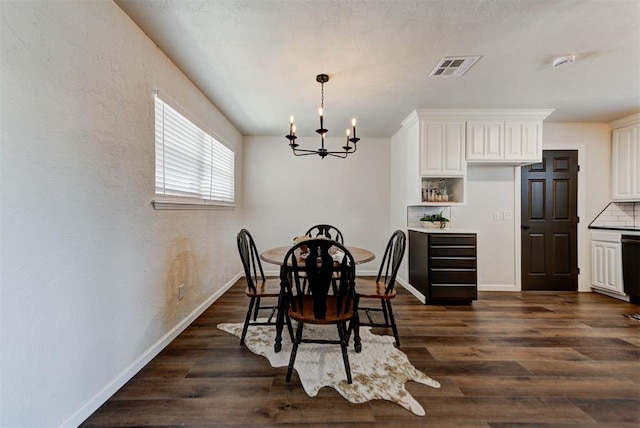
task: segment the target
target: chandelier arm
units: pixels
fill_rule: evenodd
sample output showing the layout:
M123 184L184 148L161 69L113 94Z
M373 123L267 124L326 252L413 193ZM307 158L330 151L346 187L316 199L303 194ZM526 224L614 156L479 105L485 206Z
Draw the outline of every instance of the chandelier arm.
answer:
M350 155L351 153L355 153L357 150L357 145L355 144L353 144L353 150L351 150L349 151Z
M334 157L343 158L347 158L347 157L349 153L347 152L327 152L326 155L329 155ZM344 156L337 155L339 154L337 153L344 154Z
M319 152L315 150L304 149L300 149L294 148L293 151L294 155L299 156L305 156L310 155L319 154Z

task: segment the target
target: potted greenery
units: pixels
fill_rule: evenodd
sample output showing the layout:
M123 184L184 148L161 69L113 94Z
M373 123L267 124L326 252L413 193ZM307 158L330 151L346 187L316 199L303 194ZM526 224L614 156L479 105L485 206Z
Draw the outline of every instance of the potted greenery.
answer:
M443 229L448 228L450 220L442 215L442 212L430 215L426 214L420 218L420 222L423 227L428 228L438 228Z

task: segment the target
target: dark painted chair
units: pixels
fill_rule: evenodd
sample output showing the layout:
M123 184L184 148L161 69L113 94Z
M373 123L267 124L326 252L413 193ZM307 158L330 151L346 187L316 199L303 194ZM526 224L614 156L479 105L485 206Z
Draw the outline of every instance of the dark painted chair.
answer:
M331 240L334 240L344 245L344 239L342 234L339 229L334 226L326 224L319 224L312 227L307 231L305 235L314 238L321 236L323 236Z
M312 227L307 231L305 235L314 238L323 236L329 239L334 240L340 243L340 244L344 244L344 239L342 234L340 230L334 226L326 224L319 224ZM332 285L334 293L335 294L337 287L335 281ZM336 273L335 277L337 280L338 276Z
M290 381L299 345L305 343L340 344L348 383L352 383L348 354L349 331L355 331L354 342L358 352L361 346L358 327L357 308L358 297L355 293L355 262L350 252L340 242L323 239L310 239L295 245L288 251L283 262L282 281L286 292L289 318L298 322L287 372L286 381ZM303 336L304 324L336 325L338 334L335 340ZM335 273L339 273L337 294L329 294ZM337 249L345 254L340 262L335 261L332 253ZM300 254L300 247L306 247L308 255L303 259ZM308 292L303 291L303 283L306 278L308 285Z
M246 314L240 342L243 346L249 325L276 325L276 319L278 309L282 302L281 285L280 278L272 278L266 279L263 270L257 249L254 241L251 235L246 229L242 229L237 236L237 241L238 249L243 266L247 285L245 292L250 299L248 309ZM271 311L267 321L258 321L258 313L262 310L267 310ZM291 337L293 338L293 330L289 319L285 317ZM269 303L265 304L262 299L268 298Z
M400 341L391 302L396 297L395 284L396 276L403 258L406 246L406 236L404 232L400 230L396 230L388 241L378 274L375 280L361 277L356 278L356 290L360 300L359 310L365 313L366 317L362 317L360 321L360 326L366 326L391 328L395 337L396 346L400 346ZM382 317L378 315L374 321L371 312L382 312ZM376 301L381 302L379 307L369 306Z

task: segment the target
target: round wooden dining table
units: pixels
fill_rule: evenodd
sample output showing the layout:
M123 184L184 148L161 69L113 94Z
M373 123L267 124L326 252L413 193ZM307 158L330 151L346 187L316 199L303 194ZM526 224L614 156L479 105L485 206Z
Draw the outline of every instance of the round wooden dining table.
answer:
M283 290L282 289L278 301L278 315L276 321L276 335L274 349L276 353L281 350L282 332L285 323L284 314L286 307ZM260 254L260 259L268 263L282 266L284 261L285 256L292 246L285 246L272 248L265 251ZM356 265L368 262L375 259L375 254L368 250L357 247L344 246L349 251L353 257ZM358 353L360 349L359 336L356 331L356 349ZM292 334L290 323L289 328L290 334Z
M260 259L268 263L282 266L285 255L292 246L283 246L269 249L260 254ZM345 246L353 256L356 265L369 262L375 259L375 255L370 251L362 248L349 246Z

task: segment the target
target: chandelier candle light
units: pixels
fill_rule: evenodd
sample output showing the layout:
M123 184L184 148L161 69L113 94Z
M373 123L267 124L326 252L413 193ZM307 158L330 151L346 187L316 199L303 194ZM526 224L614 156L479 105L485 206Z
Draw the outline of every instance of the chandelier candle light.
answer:
M350 153L354 153L357 149L357 143L360 139L356 135L356 118L352 119L352 130L346 129L346 145L342 147L343 151L331 151L325 148L325 135L329 132L324 127L324 84L330 80L328 74L320 74L316 76L316 81L321 84L321 106L318 111L320 120L320 128L315 130L321 137L321 148L315 150L303 149L299 149L299 144L296 143L296 127L294 123L294 117L290 116L289 134L285 136L289 141L289 145L296 156L304 156L316 154L323 159L328 155L341 158L346 158ZM351 131L354 133L351 138ZM349 146L351 142L354 146Z

